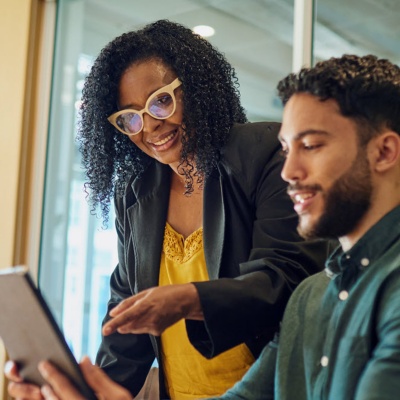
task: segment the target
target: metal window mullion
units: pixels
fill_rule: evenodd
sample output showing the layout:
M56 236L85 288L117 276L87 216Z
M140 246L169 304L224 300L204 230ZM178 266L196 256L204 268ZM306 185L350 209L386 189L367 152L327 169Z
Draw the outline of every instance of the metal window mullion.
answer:
M312 65L313 55L313 38L314 14L315 0L294 0L294 18L293 41L292 71L295 72L299 71L303 67L308 67Z

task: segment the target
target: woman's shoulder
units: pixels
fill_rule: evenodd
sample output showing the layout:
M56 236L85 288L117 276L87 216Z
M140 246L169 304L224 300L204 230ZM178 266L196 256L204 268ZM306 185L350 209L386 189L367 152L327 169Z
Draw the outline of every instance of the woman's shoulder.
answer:
M254 166L258 165L261 166L266 164L277 152L280 148L280 144L277 137L280 128L280 124L276 122L255 122L257 123L236 124L231 128L230 137L222 152L222 162L240 168L244 165L248 166L250 161Z
M230 137L225 149L225 153L233 152L256 153L264 154L274 152L280 145L278 139L278 134L280 127L280 123L274 122L255 122L257 123L236 124L231 128Z
M238 123L234 124L231 130L231 135L239 137L246 136L254 136L269 137L273 136L276 140L281 125L279 122L267 121L262 122L242 123L243 124Z

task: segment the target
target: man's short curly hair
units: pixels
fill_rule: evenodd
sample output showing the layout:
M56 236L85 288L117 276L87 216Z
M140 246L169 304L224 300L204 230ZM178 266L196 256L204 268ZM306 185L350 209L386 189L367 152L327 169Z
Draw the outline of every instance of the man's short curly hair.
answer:
M362 57L354 55L345 55L341 57L319 62L313 68L302 68L298 74L292 73L278 83L278 94L284 105L293 94L305 92L319 97L322 101L330 99L336 100L343 115L352 119L356 122L361 143L364 144L385 128L390 129L400 134L400 68L389 61L372 55L367 55Z
M161 20L150 24L139 30L126 33L114 39L101 51L85 81L83 90L77 138L87 176L85 187L89 194L89 199L94 209L99 205L103 215L107 220L110 198L116 193L122 193L128 180L133 176L140 176L150 158L131 142L127 136L120 133L107 121L107 117L117 110L118 87L121 76L132 63L158 59L174 71L182 83L183 95L183 118L182 125L185 131L182 148L181 163L187 166L185 176L188 194L193 190L193 174L190 160L194 155L197 171L195 178L200 185L216 166L222 148L228 139L230 129L235 122L247 122L244 110L241 105L237 79L233 68L222 54L207 41L183 25L165 20Z

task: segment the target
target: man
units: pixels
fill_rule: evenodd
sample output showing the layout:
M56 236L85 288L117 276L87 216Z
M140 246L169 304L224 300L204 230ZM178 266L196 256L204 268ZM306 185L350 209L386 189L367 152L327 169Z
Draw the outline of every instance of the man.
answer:
M360 57L347 55L316 64L314 68L304 69L297 75L291 74L279 83L278 90L284 105L283 123L279 136L286 159L281 176L289 183L288 191L299 217L298 230L303 237L339 238L341 246L331 255L326 264L326 271L309 278L296 289L288 304L282 324L278 350L275 343L268 345L258 360L244 378L221 398L226 399L266 399L273 398L281 400L324 399L334 400L355 399L369 400L399 399L400 389L400 106L400 68L388 62L372 56Z
M265 399L273 398L281 400L324 399L336 400L349 399L398 399L400 389L400 241L400 69L389 62L372 57L344 56L319 63L313 68L290 75L279 83L278 90L285 106L282 127L279 135L286 158L282 176L289 184L288 191L299 217L298 231L305 237L339 238L341 246L332 254L326 264L326 271L309 278L301 284L291 297L282 324L278 347L275 342L270 343L243 379L224 395L222 399ZM44 364L51 383L62 399L68 386L51 366ZM98 385L87 374L88 381L100 394L112 385L103 379ZM101 372L87 364L83 371L92 371L93 376ZM104 398L111 398L106 392Z

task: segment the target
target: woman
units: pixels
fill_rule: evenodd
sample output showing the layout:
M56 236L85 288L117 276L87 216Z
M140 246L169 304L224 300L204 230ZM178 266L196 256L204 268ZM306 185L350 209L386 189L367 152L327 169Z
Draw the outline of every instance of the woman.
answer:
M193 399L220 395L242 377L276 329L290 293L302 279L321 268L326 255L325 243L305 243L296 232L297 219L280 176L282 161L276 136L280 125L273 123L248 124L240 102L234 70L222 55L205 40L181 25L167 21L158 21L138 31L124 34L114 40L101 51L84 85L79 140L88 179L86 184L93 206L99 206L107 219L109 199L115 194L116 225L118 236L119 262L111 278L111 295L97 362L110 377L136 396L156 356L160 366L160 398Z

